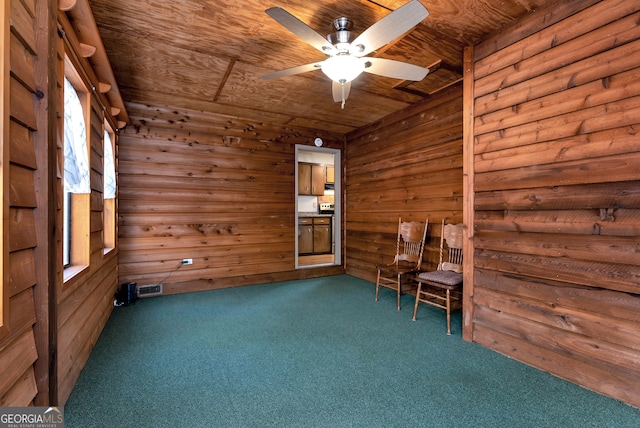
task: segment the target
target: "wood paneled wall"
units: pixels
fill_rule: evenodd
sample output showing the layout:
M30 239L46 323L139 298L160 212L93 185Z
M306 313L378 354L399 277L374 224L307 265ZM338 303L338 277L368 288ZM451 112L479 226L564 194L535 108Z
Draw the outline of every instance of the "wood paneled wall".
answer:
M162 283L164 294L168 294L343 273L342 266L294 270L295 242L295 144L313 144L313 139L319 135L328 147L342 149L343 136L307 129L282 127L204 111L190 111L128 103L127 108L133 124L127 127L121 136L119 156L119 208L120 282L136 282L138 286ZM193 265L181 265L184 258L193 259Z
M455 223L462 222L462 139L463 135L462 116L462 87L456 86L408 109L348 135L346 149L346 273L375 282L376 278L376 264L392 262L394 258L399 216L408 221L424 221L429 218L428 238L423 259L425 269L436 269L441 219Z
M467 75L465 92L473 116L466 148L472 155L474 183L469 205L474 211L473 264L473 283L464 284L472 306L464 325L474 341L536 367L589 388L640 407L640 223L640 2L621 0L567 1L551 9L533 14L518 25L475 47L473 71Z

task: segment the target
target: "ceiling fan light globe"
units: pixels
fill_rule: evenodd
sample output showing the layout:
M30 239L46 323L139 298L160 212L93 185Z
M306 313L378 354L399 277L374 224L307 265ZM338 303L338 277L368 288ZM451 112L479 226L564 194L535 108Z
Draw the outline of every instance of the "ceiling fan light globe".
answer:
M343 84L351 81L361 74L365 67L364 61L360 58L349 55L336 55L325 60L322 64L321 68L324 73L332 80Z

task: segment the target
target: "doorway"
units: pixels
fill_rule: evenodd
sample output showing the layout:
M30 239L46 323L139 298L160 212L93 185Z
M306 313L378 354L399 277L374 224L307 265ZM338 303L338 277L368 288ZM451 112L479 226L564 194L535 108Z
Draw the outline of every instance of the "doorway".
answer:
M295 211L295 269L341 264L341 152L337 149L295 145L295 192L296 196ZM314 180L315 184L311 187L301 180ZM318 185L319 175L324 176L324 181ZM308 172L311 167L314 173Z

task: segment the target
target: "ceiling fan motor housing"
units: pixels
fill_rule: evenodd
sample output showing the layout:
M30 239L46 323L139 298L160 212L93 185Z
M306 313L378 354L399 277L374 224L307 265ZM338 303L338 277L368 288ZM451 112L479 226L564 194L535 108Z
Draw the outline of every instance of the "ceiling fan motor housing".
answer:
M327 36L327 40L331 43L335 45L341 43L349 44L351 40L351 30L353 23L351 19L346 17L338 17L333 22L333 26L337 32L332 33Z

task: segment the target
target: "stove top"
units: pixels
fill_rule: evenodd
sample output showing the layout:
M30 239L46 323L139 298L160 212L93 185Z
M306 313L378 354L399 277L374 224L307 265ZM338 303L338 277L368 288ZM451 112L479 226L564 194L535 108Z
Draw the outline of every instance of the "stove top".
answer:
M334 212L334 203L320 203L319 206L319 213L322 214L326 214L330 213L333 214Z

